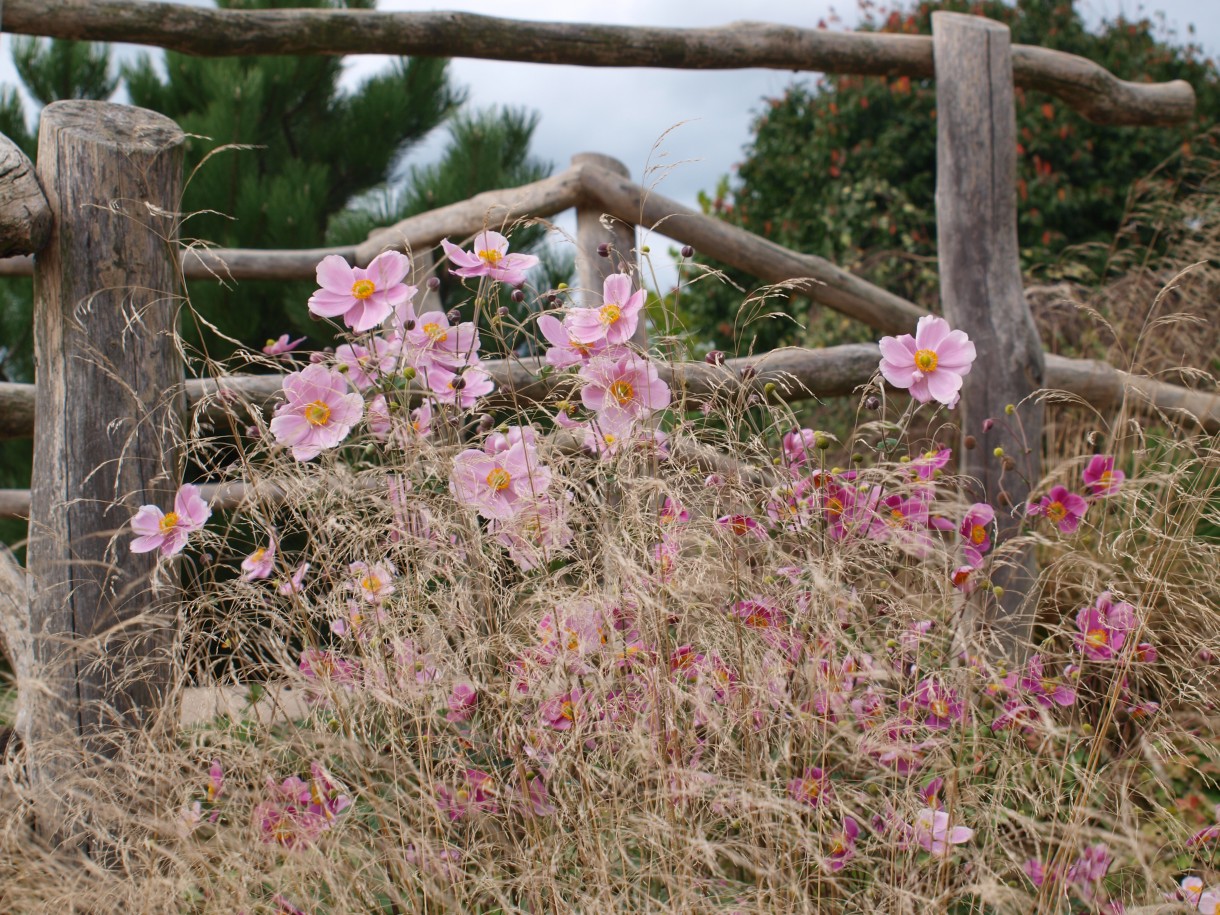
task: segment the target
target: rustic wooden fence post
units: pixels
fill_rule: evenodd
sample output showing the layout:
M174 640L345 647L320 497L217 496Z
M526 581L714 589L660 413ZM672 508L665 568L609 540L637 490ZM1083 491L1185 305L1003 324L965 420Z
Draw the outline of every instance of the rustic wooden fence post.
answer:
M632 273L641 285L643 279L634 268L637 264L635 225L610 217L605 218L612 226L608 229L603 221L604 209L579 204L576 209L577 225L576 266L581 303L585 305L600 305L604 279L615 273ZM571 161L573 166L588 164L597 166L615 174L630 177L630 171L622 162L602 154L587 152L574 155ZM642 349L647 347L647 333L645 322L642 318L631 341ZM604 244L608 246L610 256L604 257L598 253L598 247Z
M46 106L41 115L37 169L54 217L51 238L35 259L34 334L37 384L28 569L31 577L30 632L39 691L20 698L30 712L25 737L34 796L49 801L73 769L114 755L126 728L148 722L169 688L168 665L173 619L160 605L175 589L154 593L149 583L158 554L133 555L126 527L135 507L148 502L169 510L181 478L180 452L184 367L173 339L179 280L175 222L182 181L182 132L173 121L150 111L103 102L65 101ZM63 838L60 809L39 811L39 830Z
M1018 252L1016 198L1016 122L1010 35L1007 26L984 18L938 11L932 14L937 95L937 190L938 254L943 314L952 326L966 331L976 344L978 357L964 385L958 409L963 436L972 434L979 444L974 450L960 449L962 472L977 479L983 488L978 495L997 507L998 545L1017 532L1032 483L1041 477L1043 405L1027 396L1044 385L1044 355L1024 293ZM1005 590L999 600L986 598L986 617L1005 652L1015 657L1027 651L1036 600L1037 567L1031 545L994 570L991 581ZM1008 404L1018 405L1016 415L1005 415ZM982 427L988 417L995 425L985 434ZM998 446L1006 457L993 454ZM1006 459L1016 464L1005 470Z

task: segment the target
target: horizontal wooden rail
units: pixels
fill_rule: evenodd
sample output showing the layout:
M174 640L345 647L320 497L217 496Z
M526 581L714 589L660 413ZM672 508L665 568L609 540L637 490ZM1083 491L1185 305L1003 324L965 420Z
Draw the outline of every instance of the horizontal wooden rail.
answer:
M667 28L525 21L456 12L380 12L367 10L301 9L259 10L216 9L138 0L5 0L3 26L9 32L69 39L144 44L202 56L383 54L458 57L598 67L642 67L676 69L769 69L926 78L934 77L932 38L925 36L819 30L744 21L714 28ZM1186 81L1144 85L1121 80L1093 61L1040 47L1014 45L1011 61L1016 85L1055 94L1092 121L1110 124L1173 124L1189 120L1195 109L1194 91Z

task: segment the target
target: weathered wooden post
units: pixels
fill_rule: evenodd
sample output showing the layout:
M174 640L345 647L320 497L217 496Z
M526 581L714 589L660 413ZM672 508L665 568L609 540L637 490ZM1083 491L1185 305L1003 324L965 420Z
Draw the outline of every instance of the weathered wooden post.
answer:
M974 450L959 449L962 471L980 481L982 497L996 506L1000 544L1017 532L1029 492L1028 481L1036 483L1041 475L1043 405L1027 396L1043 385L1045 357L1024 293L1019 263L1016 203L1016 118L1009 28L1001 23L975 16L936 11L932 14L937 95L937 188L938 254L943 314L953 327L966 331L977 345L978 357L963 387L959 410L963 435L973 435L980 444ZM1019 657L1027 648L1033 620L1037 572L1033 548L1028 546L991 574L993 583L1005 589L999 601L987 598L987 618L1006 653ZM1005 471L1005 458L993 454L998 446L1016 465ZM990 417L995 425L985 435L981 426ZM1008 404L1017 405L1017 415L1005 415Z
M168 511L181 478L180 440L184 368L173 338L178 304L177 212L182 180L182 132L173 121L150 111L103 102L65 101L46 106L41 115L37 171L50 204L54 225L49 243L37 254L34 277L34 333L37 389L28 568L32 582L29 631L39 689L21 697L34 797L50 801L74 767L88 766L114 754L126 729L148 722L167 691L173 618L162 611L164 596L149 589L157 554L133 555L125 528L136 506L151 502ZM39 828L46 834L63 838L62 809L39 810Z
M613 273L631 273L642 283L637 271L636 240L635 226L607 216L610 228L603 221L603 209L578 205L576 209L577 225L577 238L576 263L579 288L584 305L600 305L604 280ZM573 156L571 165L591 164L628 178L631 172L623 163L611 157L596 153L580 153ZM638 347L647 348L647 333L645 321L641 319L632 341ZM598 252L599 246L608 245L609 257L603 257Z

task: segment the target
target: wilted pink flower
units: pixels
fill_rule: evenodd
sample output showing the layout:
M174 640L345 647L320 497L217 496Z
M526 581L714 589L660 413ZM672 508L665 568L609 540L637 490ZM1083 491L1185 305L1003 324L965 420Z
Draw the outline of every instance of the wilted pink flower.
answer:
M285 333L275 340L268 339L262 349L263 353L270 356L276 356L285 354L292 351L303 342L307 338L303 337L290 341L289 334Z
M826 867L832 872L839 872L855 855L855 849L860 830L857 821L850 816L844 816L842 820L842 828L832 834L830 842L830 849L827 855L823 860Z
M933 399L951 408L959 399L963 378L970 370L976 355L975 347L964 332L951 329L944 319L929 315L919 319L915 336L883 337L879 342L882 357L880 368L882 375L895 387L909 390L912 397L923 404Z
M380 383L384 377L394 370L397 359L396 346L379 335L371 338L369 347L356 343L339 345L335 350L336 363L345 370L349 379L358 390L363 391Z
M506 519L517 513L522 501L535 502L543 495L550 481L550 470L537 461L536 452L522 442L492 456L481 450L467 449L456 456L449 487L459 500L475 507L482 516L489 519Z
M249 581L264 579L270 576L275 564L276 544L275 538L271 535L267 546L258 548L244 559L241 564L242 574L242 579Z
M967 563L976 569L983 565L983 555L991 548L990 529L995 520L995 510L987 503L974 503L967 511L959 527L959 531L964 543L964 551Z
M947 811L924 808L918 812L912 828L912 836L915 842L926 851L938 857L947 857L951 852L952 846L965 843L973 836L974 830L961 826L950 827L950 817Z
M636 419L643 419L670 404L670 390L664 381L660 380L655 365L630 351L620 357L602 356L593 360L581 370L580 376L586 383L581 391L582 402L589 409L598 413L600 418L616 429L630 425Z
M1063 533L1072 533L1076 531L1089 506L1084 498L1071 492L1061 485L1056 485L1037 503L1030 503L1027 507L1027 512L1030 516L1045 515Z
M1090 460L1082 475L1086 490L1091 495L1100 497L1112 495L1117 492L1125 478L1124 471L1114 469L1114 456L1104 455L1094 455Z
M403 253L388 251L377 256L366 268L352 267L339 255L328 255L318 264L316 273L319 289L311 295L307 306L312 313L324 317L341 317L346 325L358 333L380 326L396 308L409 302L417 290L403 282L410 269L410 260Z
M534 775L526 777L526 782L523 794L523 799L529 812L534 816L539 817L549 816L554 813L557 809L550 799L548 788L542 777Z
M310 568L309 562L302 562L293 572L288 580L281 580L277 582L277 589L279 594L286 596L296 593L300 593L303 589L303 580Z
M787 787L788 795L794 800L812 807L816 807L829 801L833 796L833 792L829 778L821 767L807 767L801 776L790 780Z
M146 553L158 548L163 556L174 555L183 549L190 533L203 527L211 513L210 508L199 495L198 487L192 484L185 484L178 491L175 497L173 511L164 514L156 505L146 505L139 508L131 521L132 530L137 535L130 544L132 553Z
M633 282L628 274L613 274L604 279L603 294L603 304L599 307L572 308L568 311L563 323L568 331L570 340L587 347L602 340L611 345L623 345L630 341L637 328L646 293L642 288L632 293Z
M502 234L492 231L484 231L475 236L472 253L465 251L445 239L440 242L446 254L457 269L451 270L455 275L467 278L483 276L514 286L523 284L526 278L525 271L539 264L539 257L522 254L508 254L509 241Z
M1110 591L1100 594L1094 606L1082 608L1075 617L1079 632L1074 638L1077 648L1081 650L1085 657L1094 660L1108 660L1116 657L1126 641L1127 634L1135 629L1136 623L1134 608L1129 603L1112 601Z
M278 443L291 447L293 455L298 461L307 461L317 456L322 450L336 446L347 436L363 414L364 404L360 394L348 393L347 382L341 373L331 371L321 365L309 365L301 371L287 375L282 385L288 400L277 407L270 428Z

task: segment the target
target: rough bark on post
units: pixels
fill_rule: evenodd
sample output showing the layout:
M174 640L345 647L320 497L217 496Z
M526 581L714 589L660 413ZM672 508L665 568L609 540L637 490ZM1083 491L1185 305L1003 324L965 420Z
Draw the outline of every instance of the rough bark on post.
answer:
M142 109L94 101L62 101L45 107L40 122L38 172L54 215L51 239L35 259L34 335L37 385L28 570L32 580L30 634L40 691L21 700L36 704L28 716L29 772L37 797L50 801L78 769L114 754L127 728L147 722L168 690L168 658L173 622L160 605L175 589L156 592L149 585L158 554L133 555L126 526L136 506L150 502L168 510L182 476L177 444L184 404L182 363L172 338L177 308L176 214L182 182L182 132L172 120ZM59 809L39 810L40 831L62 837Z
M51 229L51 213L45 196L37 179L33 165L19 147L8 137L0 135L0 257L34 254L41 249L48 239Z
M1026 480L1037 482L1041 475L1042 404L1026 397L1043 385L1045 366L1041 343L1025 297L1019 263L1016 202L1016 124L1010 34L1005 25L979 17L937 11L933 17L937 96L937 192L938 252L943 313L951 325L968 332L979 354L965 382L958 410L963 435L974 435L980 447L959 450L962 472L980 481L980 496L995 505L999 527L997 546L1017 532L1029 493ZM1019 657L1026 649L1032 625L1037 571L1032 546L1010 555L1008 563L998 563L991 577L1004 590L1001 598L986 597L986 617L1006 654ZM1005 458L993 454L998 446L1016 463L1011 470L1004 470ZM1019 405L1015 416L1005 415L1007 404ZM989 433L982 432L987 417L996 421Z
M577 237L576 266L581 305L601 305L604 278L616 273L629 273L639 281L636 269L636 225L605 215L602 209L579 203L576 210L577 224ZM572 157L572 166L593 165L618 175L629 177L629 169L620 161L598 153L579 153ZM647 348L647 333L645 323L642 317L631 342L642 349ZM600 256L598 248L606 244L609 256Z

